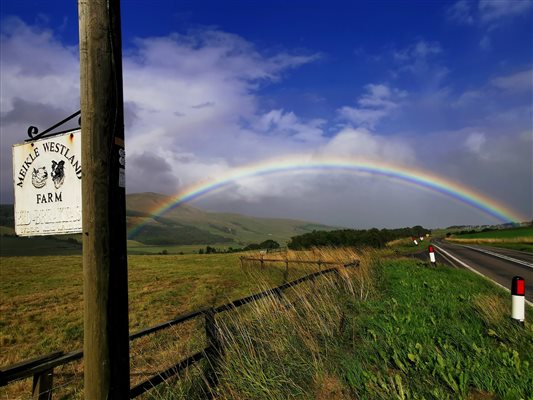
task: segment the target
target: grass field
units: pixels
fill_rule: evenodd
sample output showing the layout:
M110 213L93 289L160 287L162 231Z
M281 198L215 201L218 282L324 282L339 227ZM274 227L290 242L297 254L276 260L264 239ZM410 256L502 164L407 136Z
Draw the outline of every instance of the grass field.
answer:
M486 245L506 248L523 251L533 252L533 227L525 227L510 229L505 229L467 234L453 235L446 240L461 244L473 244Z
M511 324L509 295L481 278L466 271L446 267L430 268L423 262L405 258L390 258L396 249L392 247L382 252L357 254L363 260L361 268L345 276L342 285L333 280L317 281L316 286L304 285L290 295L296 306L288 308L276 300L255 303L240 312L228 313L221 322L227 348L223 367L219 372L220 384L215 393L217 399L430 399L530 399L533 394L533 312L529 308L524 329ZM0 342L2 349L0 366L59 349L68 350L82 347L82 283L81 256L58 257L2 257L0 289ZM172 256L129 256L130 326L131 332L158 323L202 306L219 304L283 282L283 268L268 264L263 270L252 264L240 268L238 254ZM204 342L201 321L193 321L187 326L132 343L132 382L136 381L183 357ZM177 384L163 385L146 398L165 399L204 399L206 394L200 370L193 369ZM70 370L57 371L56 383L70 385L58 393L58 398L81 398L81 364ZM292 253L290 257L331 259L356 257L351 251L327 251ZM0 398L20 398L31 391L31 382L24 381L0 389ZM317 267L291 267L291 280ZM401 252L410 245L398 243Z
M0 343L2 350L0 357L0 366L7 365L58 350L69 351L81 348L83 339L82 268L80 256L45 256L41 257L1 257L0 304ZM173 255L132 256L128 257L129 269L129 312L131 332L171 319L180 314L207 306L218 305L282 283L287 279L294 279L317 269L316 265L289 265L289 275L285 278L283 264L269 264L261 271L258 264L248 263L241 267L238 254L218 254L214 255ZM198 328L199 320L176 329L172 329L156 338L141 339L132 346L132 369L146 370L146 365L153 367L158 356L165 359L172 355L178 359L183 357L189 348L182 345L176 351L176 336L182 337L184 342L194 338L192 345L203 341L203 333ZM7 393L0 387L0 398L17 398L19 393L28 393L28 382L20 382L9 386ZM64 375L80 374L81 364L67 369ZM152 351L154 356L147 356Z
M9 257L1 259L0 304L0 343L2 347L0 365L10 364L31 357L60 349L73 350L82 346L82 268L80 256L44 256L40 257ZM205 306L220 304L252 293L260 285L273 286L283 283L283 270L282 266L267 268L260 273L254 268L241 269L238 254L220 254L215 255L151 256L129 256L129 272L130 329L134 331L172 318L179 314ZM309 272L313 267L291 265L289 269L290 278Z
M529 226L530 227L524 227L509 229L504 229L482 232L473 233L467 234L456 235L455 237L459 238L472 239L518 239L523 238L528 239L533 241L533 227Z
M416 246L411 238L404 238L395 240L387 243L385 249L383 249L381 253L382 255L392 257L397 256L408 255L427 251L428 247L431 242L431 237L425 237L422 241L417 238L417 244Z
M0 236L0 257L23 256L39 256L62 255L81 255L82 251L81 244L77 243L75 239L67 240L60 240L50 236L34 237L29 238L3 235L4 236Z
M148 245L134 241L128 239L128 254L133 255L141 255L160 254L165 251L169 254L191 254L198 253L200 249L205 250L206 246L209 246L223 251L231 247L236 248L236 244L221 243L190 245Z

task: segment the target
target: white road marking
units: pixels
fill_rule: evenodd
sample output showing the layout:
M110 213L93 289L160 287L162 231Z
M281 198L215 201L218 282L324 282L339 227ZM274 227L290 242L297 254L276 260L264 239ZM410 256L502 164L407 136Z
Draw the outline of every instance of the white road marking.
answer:
M533 269L533 264L526 261L521 260L507 256L494 252L488 250L475 247L466 245L459 245L479 252L481 252L487 254L516 263L520 264Z
M434 244L435 247L441 251L441 252L457 262L466 268L475 273L490 281L500 287L509 292L511 292L510 289L502 285L490 278L476 270L475 269L456 257L451 254L440 247ZM533 303L527 300L524 301L531 307L533 307Z

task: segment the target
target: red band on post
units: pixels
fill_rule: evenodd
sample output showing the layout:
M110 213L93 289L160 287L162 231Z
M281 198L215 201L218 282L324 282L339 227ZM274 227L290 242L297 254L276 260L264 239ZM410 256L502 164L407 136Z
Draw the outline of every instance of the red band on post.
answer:
M512 282L512 286L511 291L512 295L516 295L523 296L525 295L525 282L524 278L518 276L514 276Z

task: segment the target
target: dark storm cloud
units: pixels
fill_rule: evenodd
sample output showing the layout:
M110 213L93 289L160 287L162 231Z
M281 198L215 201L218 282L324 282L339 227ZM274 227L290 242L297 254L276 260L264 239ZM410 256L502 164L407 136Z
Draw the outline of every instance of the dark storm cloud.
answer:
M160 193L171 194L175 192L179 186L179 179L174 176L172 168L169 162L162 157L148 151L142 153L133 155L127 158L127 187L129 192L156 192Z
M77 110L72 110L66 111L53 105L34 102L16 97L12 101L12 108L10 111L2 113L0 117L0 121L2 126L7 128L9 125L18 124L24 124L37 126L41 132L50 126L62 120L70 114L71 114Z
M138 115L137 115L139 108L136 103L128 101L124 101L124 121L125 127L126 129L131 128L138 119Z

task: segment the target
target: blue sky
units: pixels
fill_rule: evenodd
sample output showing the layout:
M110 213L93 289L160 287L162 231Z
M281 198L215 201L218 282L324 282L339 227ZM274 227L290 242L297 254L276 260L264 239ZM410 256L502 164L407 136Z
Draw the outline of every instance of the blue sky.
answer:
M295 154L311 157L318 155L369 158L427 170L471 187L532 218L532 112L533 12L531 0L383 1L376 2L274 1L122 1L122 16L127 150L128 154L128 192L151 191L170 194L191 183L254 162ZM2 161L1 202L12 202L10 146L22 140L29 124L44 128L79 108L77 8L72 2L2 1L1 93ZM481 213L441 197L378 178L331 176L287 176L236 183L234 188L199 200L194 205L215 210L243 212L256 215L292 217L355 227L414 225L440 226L497 222Z

